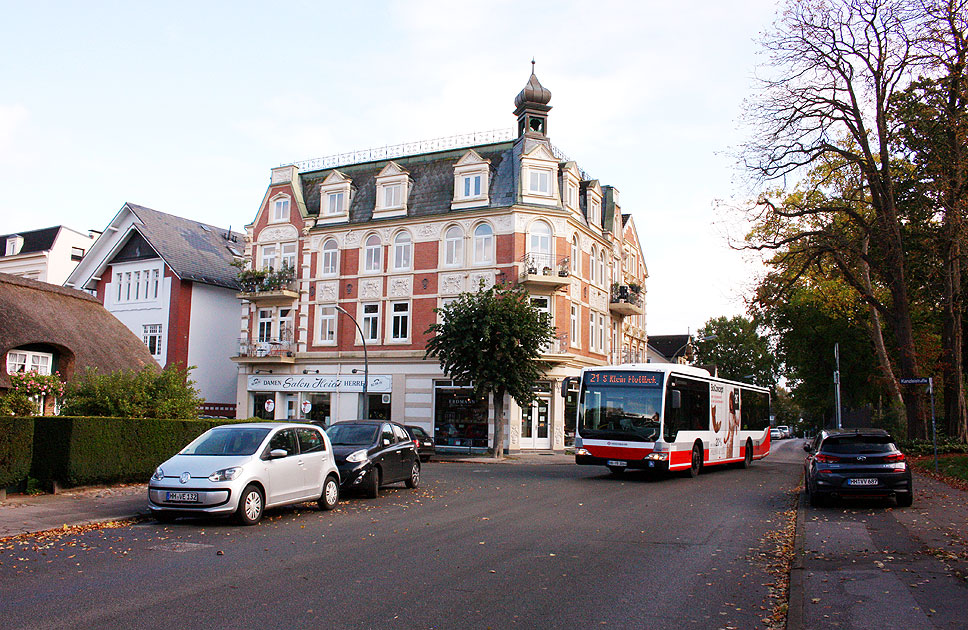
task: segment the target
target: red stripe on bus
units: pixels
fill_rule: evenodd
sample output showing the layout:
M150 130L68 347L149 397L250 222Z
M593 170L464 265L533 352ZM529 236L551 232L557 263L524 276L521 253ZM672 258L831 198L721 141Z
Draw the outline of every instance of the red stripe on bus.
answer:
M585 443L584 448L593 456L601 458L624 460L638 460L642 459L654 451L652 448L641 448L623 447L592 445Z

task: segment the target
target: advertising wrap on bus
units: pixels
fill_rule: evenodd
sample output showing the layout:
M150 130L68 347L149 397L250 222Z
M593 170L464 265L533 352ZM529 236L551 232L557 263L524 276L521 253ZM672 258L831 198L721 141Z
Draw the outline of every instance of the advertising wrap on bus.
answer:
M765 388L716 378L700 368L667 364L648 364L608 368L586 368L582 374L576 424L576 463L584 465L604 465L615 473L630 468L687 471L694 476L706 465L737 463L747 466L769 454L769 392Z

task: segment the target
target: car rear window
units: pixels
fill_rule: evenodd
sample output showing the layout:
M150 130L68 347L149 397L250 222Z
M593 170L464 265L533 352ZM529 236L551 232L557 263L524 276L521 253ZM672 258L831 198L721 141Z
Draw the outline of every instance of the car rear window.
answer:
M327 433L333 445L369 445L374 443L378 429L378 425L338 424L334 424L327 429Z
M429 437L428 435L422 428L413 426L414 427L408 427L415 436L419 438L425 438Z
M842 436L828 437L821 446L821 450L828 453L847 454L871 454L891 452L897 449L889 436L861 436Z

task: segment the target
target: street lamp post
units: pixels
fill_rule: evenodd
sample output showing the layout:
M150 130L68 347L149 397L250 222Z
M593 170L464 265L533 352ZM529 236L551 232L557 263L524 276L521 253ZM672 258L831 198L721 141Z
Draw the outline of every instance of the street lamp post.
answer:
M368 381L368 357L365 336L358 322L350 313L336 304L335 308L350 318L353 322L360 334L364 353L364 377L362 391L363 396L361 412L362 419L369 419Z

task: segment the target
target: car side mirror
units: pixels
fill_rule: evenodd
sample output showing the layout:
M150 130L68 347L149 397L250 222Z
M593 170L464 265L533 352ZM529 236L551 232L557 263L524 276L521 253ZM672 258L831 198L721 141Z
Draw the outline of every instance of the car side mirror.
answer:
M288 456L288 451L284 449L272 449L269 454L269 458L272 459L283 458Z
M569 376L564 378L561 384L561 398L567 398L569 391L570 385L573 380L575 380L573 376Z

